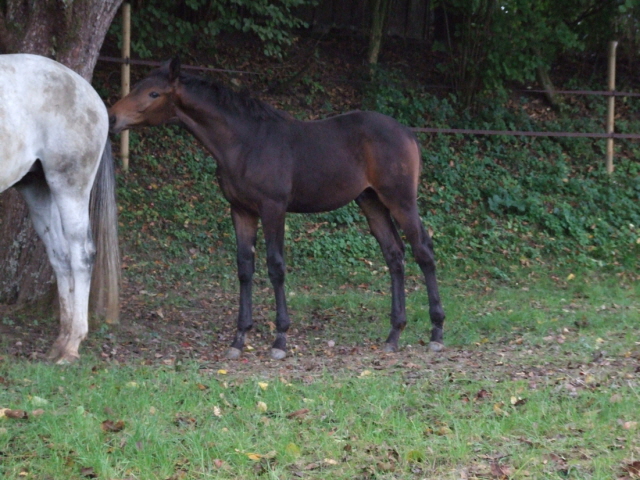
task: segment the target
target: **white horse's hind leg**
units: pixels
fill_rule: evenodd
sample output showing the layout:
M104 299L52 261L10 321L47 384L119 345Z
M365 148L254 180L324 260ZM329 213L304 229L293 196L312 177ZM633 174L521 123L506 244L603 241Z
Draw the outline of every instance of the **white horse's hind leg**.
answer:
M79 358L78 348L88 331L88 301L94 250L89 229L88 204L88 194L79 199L67 196L53 195L44 179L40 177L23 183L17 186L23 195L30 209L30 215L36 231L45 244L48 256L56 275L60 307L60 333L49 354L50 359L58 363L69 363Z
M88 332L88 308L92 271L95 254L95 248L91 237L89 213L89 191L85 198L76 198L65 196L54 196L61 216L61 223L68 251L68 261L64 267L70 266L70 284L67 290L63 291L61 285L59 289L60 301L68 295L69 302L65 309L65 315L61 304L61 330L58 338L54 344L49 357L59 363L70 362L80 357L78 351L81 342L86 336Z

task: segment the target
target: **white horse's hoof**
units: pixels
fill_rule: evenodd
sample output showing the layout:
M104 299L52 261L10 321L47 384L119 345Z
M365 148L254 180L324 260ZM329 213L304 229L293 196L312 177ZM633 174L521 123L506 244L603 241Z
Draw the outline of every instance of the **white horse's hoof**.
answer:
M429 344L429 349L433 352L440 352L444 350L445 348L444 344L443 344L439 342L431 341Z
M227 352L226 357L226 358L231 360L235 360L239 359L242 355L242 351L241 350L234 347L230 347Z
M287 353L283 350L276 348L272 348L271 351L271 358L275 360L281 360L285 358Z
M67 354L62 354L64 355L59 355L54 357L50 357L51 361L58 365L69 365L78 362L80 358L79 355Z

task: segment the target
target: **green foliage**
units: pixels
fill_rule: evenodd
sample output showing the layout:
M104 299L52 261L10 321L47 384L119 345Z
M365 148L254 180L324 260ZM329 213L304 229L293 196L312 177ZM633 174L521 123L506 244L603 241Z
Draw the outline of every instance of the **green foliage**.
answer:
M130 174L119 177L118 202L124 206L120 212L121 229L125 232L124 251L144 251L141 261L131 265L131 272L136 272L148 279L156 278L161 271L165 280L190 281L206 269L226 267L226 261L230 261L235 247L229 209L218 188L215 162L207 153L194 144L192 137L182 130L174 127L162 127L155 130L132 132L132 153L144 152L134 163ZM211 264L210 259L214 254L219 260Z
M496 13L494 27L488 48L488 52L483 79L484 87L488 90L503 89L506 83L515 81L521 83L535 81L538 68L548 68L556 59L560 53L570 51L575 52L584 48L584 43L579 40L579 36L570 26L571 17L565 16L568 12L564 10L569 2L532 2L525 0L511 0L501 3L501 7ZM518 32L517 36L512 34Z
M449 53L448 61L438 67L452 82L464 106L472 105L480 91L490 92L494 95L504 95L506 87L512 82L527 83L536 81L539 69L548 70L561 55L569 52L575 54L589 47L591 51L605 53L607 42L616 36L616 25L623 24L627 29L627 37L637 36L637 27L630 12L639 8L638 0L616 1L584 0L554 1L507 0L500 2L489 0L442 0L439 5L451 17L450 34L445 42L436 44L434 48Z
M480 262L499 256L508 262L542 261L551 256L590 265L622 265L638 268L640 207L640 166L632 158L616 157L617 171L611 176L605 175L603 163L604 141L576 138L540 138L534 139L494 136L467 138L449 135L422 136L424 163L423 186L419 190L421 210L426 222L434 229L439 258L473 258ZM369 87L366 105L392 116L410 126L451 126L461 128L519 130L597 131L601 128L602 102L592 100L565 107L555 120L538 126L523 109L502 107L493 99L481 102L480 114L473 115L467 110L455 114L455 101L435 97L419 90L403 87L393 74L379 72L379 78ZM637 121L631 118L622 126L629 131L637 131L640 127ZM592 114L585 114L585 108L594 110Z
M132 30L136 33L132 40L132 50L143 59L156 55L158 50L168 49L174 52L185 53L197 43L197 48L202 51L215 50L215 39L222 32L240 32L256 36L262 41L265 55L273 57L281 57L285 48L293 43L292 31L299 28L304 28L308 25L296 16L295 9L306 4L312 3L316 0L280 0L276 1L262 0L184 0L177 2L169 0L149 0L134 6L132 13ZM113 33L121 39L121 25L115 21L111 28Z

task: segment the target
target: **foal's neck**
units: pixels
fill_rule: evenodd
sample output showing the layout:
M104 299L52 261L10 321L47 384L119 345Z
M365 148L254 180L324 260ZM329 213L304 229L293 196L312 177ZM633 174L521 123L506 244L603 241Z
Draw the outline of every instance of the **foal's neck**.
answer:
M244 118L239 114L230 113L226 109L217 107L214 103L207 99L203 100L192 96L184 95L176 103L177 115L183 127L196 137L213 156L218 163L224 166L234 162L234 152L240 144L247 144L252 138L259 126L255 122Z

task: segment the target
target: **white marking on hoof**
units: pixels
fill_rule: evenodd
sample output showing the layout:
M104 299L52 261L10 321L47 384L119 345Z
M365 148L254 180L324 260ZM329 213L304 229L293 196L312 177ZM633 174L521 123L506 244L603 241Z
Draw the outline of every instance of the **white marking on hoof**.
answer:
M439 342L431 341L429 344L429 349L433 352L440 352L444 350L445 348L444 344L443 344Z
M227 352L226 357L227 359L236 360L240 358L242 354L241 350L234 347L230 347Z
M398 350L397 346L395 346L389 343L385 343L383 346L383 352L386 353L394 353L398 351Z
M275 348L271 348L271 358L275 360L281 360L285 358L287 353L283 350Z

